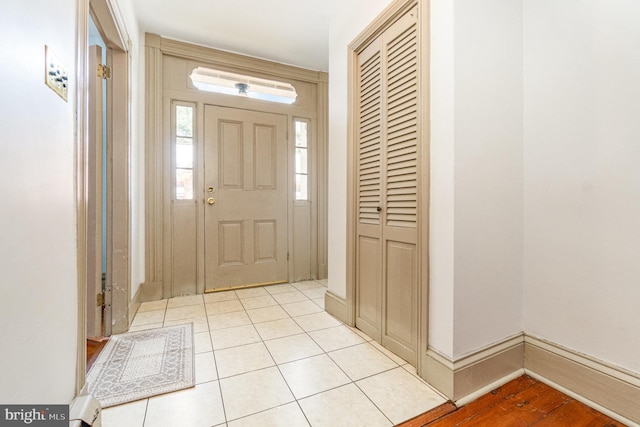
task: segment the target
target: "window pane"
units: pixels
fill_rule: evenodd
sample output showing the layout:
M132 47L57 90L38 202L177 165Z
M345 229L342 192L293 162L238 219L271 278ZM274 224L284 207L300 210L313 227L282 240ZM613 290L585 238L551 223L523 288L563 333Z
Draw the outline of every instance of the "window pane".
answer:
M188 200L193 199L193 171L189 169L176 169L176 200Z
M191 137L193 136L193 108L185 106L176 106L176 136Z
M308 150L303 148L296 148L295 163L296 161L296 173L301 173L308 174L307 157Z
M296 174L296 200L308 200L308 192L307 179L307 175Z
M308 200L308 122L300 120L295 120L295 143L296 147L295 151L296 195L296 200Z
M193 150L192 139L188 138L176 138L176 168L193 168Z
M295 123L296 143L296 147L308 147L308 132L307 130L308 126L306 122L296 121Z

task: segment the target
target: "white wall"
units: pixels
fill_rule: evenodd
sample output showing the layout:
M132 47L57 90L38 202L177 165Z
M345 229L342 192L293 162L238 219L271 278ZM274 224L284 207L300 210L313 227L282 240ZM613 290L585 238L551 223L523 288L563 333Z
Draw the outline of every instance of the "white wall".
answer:
M640 323L640 119L640 3L634 0L563 0L525 0L525 54L524 58L525 94L525 144L524 323L526 332L640 373L640 343L638 327Z
M454 219L455 112L454 3L449 0L431 0L430 19L430 30L431 126L430 154L431 158L430 218L430 236L429 249L430 267L429 290L429 347L450 358L453 358L454 322Z
M75 1L10 0L3 2L0 17L0 126L2 138L0 193L3 199L0 215L0 265L2 294L0 298L0 341L4 344L0 356L0 403L69 403L74 396L77 342L77 279L74 177L75 31L76 26ZM68 69L70 86L69 101L65 102L44 84L45 65L44 56L46 43Z
M454 105L455 123L454 170L454 359L522 331L522 295L523 159L522 136L523 128L522 105L522 2L511 0L456 0L454 8ZM436 164L440 161L434 156L431 163ZM432 252L440 250L437 246L431 248Z

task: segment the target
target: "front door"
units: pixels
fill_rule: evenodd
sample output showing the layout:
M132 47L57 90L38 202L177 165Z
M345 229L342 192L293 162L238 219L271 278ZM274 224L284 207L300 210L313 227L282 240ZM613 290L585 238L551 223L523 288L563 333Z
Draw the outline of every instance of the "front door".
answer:
M205 291L230 287L263 283L286 282L288 278L288 246L287 241L288 195L287 117L283 115L207 105L205 109L204 173L205 211Z

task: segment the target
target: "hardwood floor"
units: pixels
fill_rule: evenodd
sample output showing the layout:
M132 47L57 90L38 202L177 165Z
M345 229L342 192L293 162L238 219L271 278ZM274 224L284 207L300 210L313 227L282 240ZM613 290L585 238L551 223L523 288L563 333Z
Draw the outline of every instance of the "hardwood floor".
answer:
M104 347L108 341L108 337L101 340L86 339L87 349L86 353L87 361L86 369L87 373L91 367Z
M399 427L449 427L453 426L476 427L494 427L498 426L519 427L531 426L542 427L558 426L575 427L623 427L624 425L531 377L524 375L510 382L460 409L456 409L452 403L448 403L404 423Z

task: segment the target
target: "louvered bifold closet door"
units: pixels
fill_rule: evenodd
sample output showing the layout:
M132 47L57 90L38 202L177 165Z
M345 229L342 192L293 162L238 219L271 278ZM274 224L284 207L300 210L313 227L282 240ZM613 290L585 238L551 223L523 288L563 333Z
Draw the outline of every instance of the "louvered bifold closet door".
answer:
M382 140L383 132L382 111L383 107L382 90L382 39L378 38L357 56L356 151L357 212L356 251L356 326L377 340L381 341L382 289L382 267L381 263L382 249L382 192L383 188L382 177Z
M418 270L417 259L418 177L419 171L418 159L419 63L417 9L406 14L383 34L384 87L385 99L383 115L385 121L384 130L383 191L384 203L382 256L383 260L383 293L382 344L411 363L417 362L418 318Z
M418 136L419 108L419 64L417 8L406 13L357 55L356 128L355 148L356 152L357 241L356 246L356 326L406 360L415 364L417 358L418 320L418 282L417 247L419 152Z

